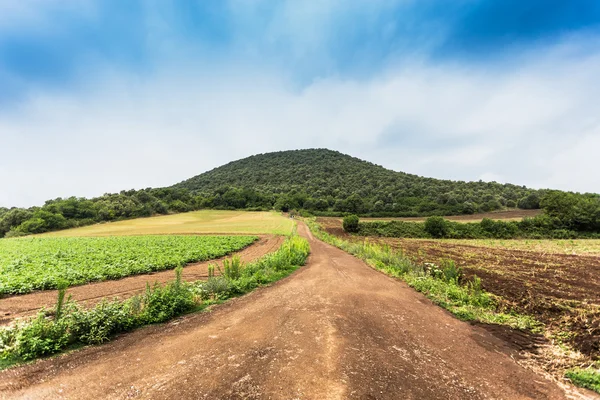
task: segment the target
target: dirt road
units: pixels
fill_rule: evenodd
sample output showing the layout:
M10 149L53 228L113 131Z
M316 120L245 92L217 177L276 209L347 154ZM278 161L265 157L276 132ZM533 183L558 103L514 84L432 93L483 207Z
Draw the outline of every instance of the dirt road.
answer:
M289 277L268 288L264 288L215 308L213 312L187 316L166 325L148 327L126 335L104 346L92 347L56 358L0 373L0 396L6 398L70 398L237 399L527 399L563 399L563 392L555 384L517 365L511 357L511 348L484 330L457 320L402 283L373 270L357 259L337 249L311 238L312 253L307 265ZM305 226L299 225L301 235L310 236Z
M146 284L163 283L172 281L175 275L172 269L153 273L133 276L117 280L112 280L88 284L69 288L68 293L76 301L86 304L93 304L105 298L127 298L145 290ZM48 290L35 292L30 294L0 298L0 325L7 324L16 318L20 318L35 314L43 307L50 308L56 304L57 290ZM236 253L244 262L252 261L278 249L284 240L284 236L262 236L258 241L246 248ZM182 278L187 281L193 281L208 278L208 266L222 260L221 259L195 263L186 266L183 271Z

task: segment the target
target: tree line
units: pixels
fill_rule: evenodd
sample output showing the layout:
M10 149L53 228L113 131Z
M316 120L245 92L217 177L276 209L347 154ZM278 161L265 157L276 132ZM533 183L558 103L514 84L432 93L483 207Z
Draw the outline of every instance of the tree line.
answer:
M579 194L568 192L550 191L545 194L540 203L543 213L533 218L526 218L520 221L497 221L487 218L475 223L462 223L450 221L440 216L431 216L423 222L393 221L360 222L358 216L354 215L346 216L343 221L343 227L345 231L366 236L401 237L418 238L451 238L464 239L497 238L501 239L532 238L539 239L543 238L562 239L585 238L600 238L600 196L591 194Z

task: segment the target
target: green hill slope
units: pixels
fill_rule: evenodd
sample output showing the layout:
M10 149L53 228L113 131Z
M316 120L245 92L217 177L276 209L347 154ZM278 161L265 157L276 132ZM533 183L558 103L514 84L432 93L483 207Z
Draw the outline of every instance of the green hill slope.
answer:
M0 208L0 238L47 232L97 223L163 214L177 213L208 208L258 210L304 210L319 215L354 213L366 216L419 216L467 214L516 207L530 209L542 207L547 217L545 221L554 228L590 231L600 231L600 196L595 194L578 194L556 191L538 191L515 185L490 182L466 182L434 179L393 171L363 160L326 149L309 149L261 154L232 162L167 188L150 188L138 190L126 190L89 199L73 197L48 200L41 207L19 208Z
M427 178L386 169L380 166L338 152L325 149L308 149L259 154L227 164L177 184L173 188L186 189L202 198L203 205L209 207L268 207L273 204L280 209L303 209L319 212L350 212L379 215L415 215L471 213L479 211L490 211L507 207L537 208L539 192L521 186L494 183L450 181Z

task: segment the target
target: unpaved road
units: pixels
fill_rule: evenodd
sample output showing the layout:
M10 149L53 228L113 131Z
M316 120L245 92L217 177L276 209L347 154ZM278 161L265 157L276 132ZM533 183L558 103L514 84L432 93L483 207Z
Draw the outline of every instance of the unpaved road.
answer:
M123 336L113 342L0 373L0 396L7 398L57 398L114 399L137 398L170 399L443 399L563 399L563 392L555 384L516 364L511 357L511 348L484 330L459 321L405 285L374 270L342 251L311 238L312 252L308 264L289 277L268 288L264 288L215 308L213 312L190 315L168 324L148 327ZM299 225L300 234L310 236L305 226Z
M77 286L68 289L68 295L72 296L72 299L85 304L93 304L105 298L127 298L145 290L147 284L162 283L174 280L175 275L172 269L153 273L133 276L117 280L111 280ZM43 307L51 308L57 303L57 290L47 290L24 295L18 295L4 298L0 298L0 325L7 324L16 318L20 318L35 314ZM284 240L283 236L261 236L257 242L236 253L243 262L250 262L278 249ZM213 260L190 264L183 268L182 279L188 282L208 278L208 266L222 260L226 257Z

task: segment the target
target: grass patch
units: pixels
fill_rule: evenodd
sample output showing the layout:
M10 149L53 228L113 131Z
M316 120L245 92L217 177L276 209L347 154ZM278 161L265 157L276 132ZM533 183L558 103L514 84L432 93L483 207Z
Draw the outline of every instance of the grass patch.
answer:
M312 220L307 221L312 233L320 239L341 249L363 260L371 266L389 275L403 280L416 290L424 294L435 303L449 311L461 320L479 321L485 323L507 325L513 328L525 329L535 332L540 332L544 326L532 317L511 313L497 312L497 304L496 299L493 295L482 290L480 280L476 277L470 281L465 281L459 268L450 260L444 260L438 265L428 263L421 265L415 263L400 251L392 251L389 246L383 246L368 242L350 242L324 232L316 222Z
M566 372L565 376L571 380L575 385L592 390L600 394L600 370L585 369L581 369L577 368Z
M294 225L293 220L285 217L280 213L274 212L260 212L213 210L201 210L190 212L170 215L141 218L98 224L82 227L47 233L41 236L64 237L95 236L125 236L129 235L184 234L274 234L289 235Z
M310 250L308 243L305 239L293 236L285 241L277 251L249 264L244 264L236 257L224 264L224 276L211 276L207 281L188 283L181 280L182 267L178 267L175 272L175 280L163 286L157 284L153 286L148 285L145 292L124 301L114 300L105 300L91 309L87 309L70 299L64 300L65 293L64 288L60 291L56 307L52 310L42 310L36 317L21 321L0 330L0 369L9 367L16 364L58 353L74 346L97 344L106 342L119 333L129 331L148 324L161 323L183 314L204 309L208 306L248 292L260 286L268 284L289 275L305 262Z

